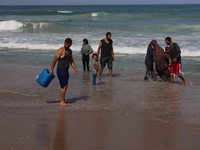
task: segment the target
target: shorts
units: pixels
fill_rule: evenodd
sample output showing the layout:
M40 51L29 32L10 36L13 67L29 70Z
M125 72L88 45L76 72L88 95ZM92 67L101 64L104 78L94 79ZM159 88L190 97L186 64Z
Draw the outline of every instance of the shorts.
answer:
M107 62L108 69L112 69L112 64L113 60L112 56L108 57L104 57L100 59L101 68L104 68L106 65Z
M179 63L171 63L170 68L170 75L179 75L177 76L181 75L181 64Z
M65 72L58 69L57 70L57 75L60 82L60 85L62 89L66 86L68 85L69 74Z

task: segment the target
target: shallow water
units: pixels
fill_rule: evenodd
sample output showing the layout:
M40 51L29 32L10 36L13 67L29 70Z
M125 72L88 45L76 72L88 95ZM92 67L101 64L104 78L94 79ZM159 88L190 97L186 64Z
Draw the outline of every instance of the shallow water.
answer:
M195 127L200 127L199 115L200 115L198 108L200 104L199 99L199 82L194 83L188 80L188 84L184 87L181 80L175 77L175 84L166 83L161 81L160 79L156 82L143 82L143 73L138 72L132 73L120 73L114 72L112 79L108 75L108 70L106 68L101 81L97 81L96 87L92 85L92 72L84 72L80 71L77 75L73 75L73 70L70 71L69 89L67 90L66 99L73 104L68 109L69 111L86 110L114 111L119 113L136 114L151 118L187 125ZM48 88L41 87L35 80L36 73L40 73L44 67L20 64L4 64L1 68L1 83L0 88L2 92L9 92L30 97L32 99L39 96L43 100L39 102L35 100L30 103L29 100L21 100L14 104L10 104L14 107L29 107L36 105L42 106L55 105L56 110L60 100L58 78L54 79ZM9 100L6 104L2 101L2 105L9 105Z

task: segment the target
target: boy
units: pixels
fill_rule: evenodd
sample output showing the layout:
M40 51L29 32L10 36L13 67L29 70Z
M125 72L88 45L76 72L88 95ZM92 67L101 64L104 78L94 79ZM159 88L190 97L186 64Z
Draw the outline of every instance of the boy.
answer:
M97 54L93 54L92 59L93 57L93 71L92 69L93 75L93 85L96 85L96 79L98 71L100 70L98 60L98 55Z
M170 79L171 83L174 83L174 75L176 75L180 78L182 79L184 85L186 85L186 81L181 74L181 51L177 43L173 43L170 37L166 37L165 41L167 45L171 46L170 47L169 50L169 55L171 59L170 70Z
M169 67L170 67L169 56L169 47L165 47L165 59Z

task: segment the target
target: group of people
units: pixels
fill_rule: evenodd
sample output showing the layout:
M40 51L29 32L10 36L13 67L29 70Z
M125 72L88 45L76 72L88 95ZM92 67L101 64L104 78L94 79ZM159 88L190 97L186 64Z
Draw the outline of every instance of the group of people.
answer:
M78 73L75 63L73 59L72 51L70 48L72 44L72 40L69 38L67 38L64 43L64 46L59 49L56 54L52 63L49 73L53 73L53 71L57 61L58 61L57 70L57 76L59 80L60 84L60 90L61 100L60 105L67 106L70 104L66 102L65 101L65 94L68 87L69 71L68 72L70 63L71 65L75 71L74 75ZM106 38L100 41L98 49L97 54L93 54L92 59L93 57L93 84L96 85L96 78L99 71L99 77L101 77L101 75L106 65L107 64L109 71L109 75L112 76L112 68L114 59L113 42L111 38L112 34L109 32L106 33ZM81 49L82 58L83 66L83 70L85 71L87 66L87 70L89 71L89 54L93 53L93 50L89 44L88 40L87 39L83 39L83 45ZM101 54L100 61L101 67L99 67L99 55L101 51Z
M93 59L93 71L92 69L93 75L93 85L96 85L96 78L99 71L99 77L101 77L101 75L106 65L107 64L109 71L109 75L112 76L112 68L114 59L113 42L111 38L112 34L109 32L106 33L106 38L101 40L99 44L98 50L97 51L97 55L95 52L92 57ZM93 53L94 51L89 44L88 40L87 39L83 39L83 44L80 52L82 56L83 70L86 71L86 64L87 66L87 71L89 71L89 54ZM100 61L101 67L100 69L98 61L99 59L99 55L101 51L101 56Z
M186 84L186 80L183 77L181 73L181 51L177 43L173 43L171 38L170 37L166 37L165 42L167 45L167 46L164 51L160 45L154 40L152 40L148 46L145 60L146 68L146 73L144 79L145 80L152 79L154 82L157 78L157 75L159 75L161 79L165 81L169 81L172 83L174 83L174 75L176 75L180 78L182 79L184 85ZM154 67L154 61L155 63L155 70ZM171 61L168 60L171 59ZM169 69L170 67L170 71Z
M144 78L145 80L150 79L156 80L156 76L159 75L161 79L165 81L169 81L174 82L174 76L175 74L182 79L184 84L186 84L186 80L182 77L181 72L181 58L180 54L181 52L179 47L177 43L173 43L170 37L165 38L165 43L171 47L167 47L165 52L155 40L151 41L148 47L145 62L147 70L146 69L146 74ZM74 75L78 73L75 63L73 59L72 51L70 48L72 44L72 40L69 38L67 38L64 43L64 46L59 49L56 54L52 63L49 73L53 73L53 71L57 61L58 61L57 70L57 76L59 80L60 84L60 90L61 100L60 105L67 106L70 104L65 101L65 94L68 87L69 71L68 71L70 64L75 71ZM98 72L100 78L107 63L109 71L109 75L112 76L112 70L114 58L113 42L111 38L112 34L109 32L106 33L106 38L101 40L96 54L95 52L92 57L93 59L93 84L96 85L96 80ZM83 70L89 71L89 54L92 54L94 52L89 43L87 39L83 39L83 44L81 50L82 59L83 65ZM101 51L100 63L101 67L99 67L99 55ZM171 63L169 63L169 58L171 58ZM153 65L155 61L155 70ZM170 71L168 70L170 65Z

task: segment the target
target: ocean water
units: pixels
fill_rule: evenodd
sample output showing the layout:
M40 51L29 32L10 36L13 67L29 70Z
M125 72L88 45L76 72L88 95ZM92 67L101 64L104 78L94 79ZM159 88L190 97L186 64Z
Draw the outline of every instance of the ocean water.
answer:
M135 72L145 72L144 60L148 44L153 39L157 40L160 45L164 48L166 46L164 40L166 36L171 36L174 42L177 42L181 48L183 60L183 74L186 74L190 78L200 79L200 22L200 5L135 5L103 6L0 6L0 62L21 63L27 63L35 65L44 65L48 67L51 63L58 48L63 47L64 40L69 36L73 41L72 49L74 53L74 58L78 68L82 69L81 62L81 57L79 52L82 45L83 38L87 38L96 53L98 47L99 41L105 37L106 32L110 31L112 35L114 50L116 59L114 63L114 68L116 72L126 72L130 73Z
M144 72L145 70L144 60L148 44L153 39L157 40L160 45L164 48L166 46L164 40L166 36L171 36L174 42L177 42L181 48L183 60L183 72L191 76L199 77L200 51L200 5L128 5L108 6L103 6L0 6L0 61L4 62L19 63L25 63L41 65L50 65L53 58L58 48L62 46L66 38L69 37L73 40L72 50L74 51L74 56L77 66L81 69L81 57L79 53L82 43L83 38L87 38L95 51L97 51L99 41L105 37L106 32L110 31L112 35L114 49L116 60L114 65L115 71L132 72Z

